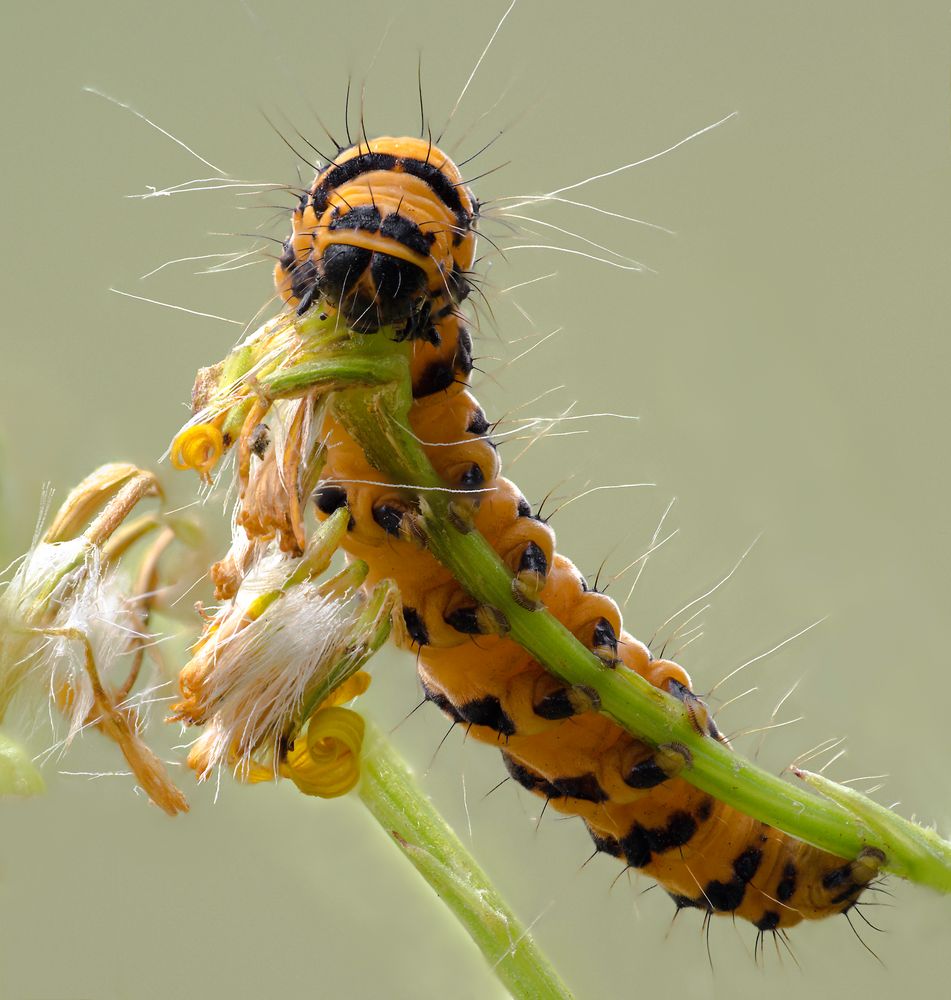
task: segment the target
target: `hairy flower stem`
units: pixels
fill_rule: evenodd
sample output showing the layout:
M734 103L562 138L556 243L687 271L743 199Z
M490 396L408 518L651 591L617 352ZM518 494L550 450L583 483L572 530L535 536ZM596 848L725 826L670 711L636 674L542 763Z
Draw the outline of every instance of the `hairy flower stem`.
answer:
M568 998L572 997L529 934L506 905L489 879L420 789L407 767L382 735L368 726L361 761L361 780L358 791L361 800L398 847L458 919L515 1000Z
M412 399L409 371L410 345L396 342L387 330L371 336L353 335L349 354L361 362L352 388L339 388L333 398L334 412L362 448L371 464L396 482L418 488L428 547L473 598L502 612L511 626L510 636L565 683L593 688L600 698L601 710L638 738L654 746L675 741L687 747L692 761L681 777L742 812L824 850L852 859L869 846L883 851L888 872L946 891L951 891L951 844L940 851L918 849L910 839L888 841L853 803L850 809L797 788L760 768L722 744L698 732L683 704L626 669L609 670L546 610L528 611L513 599L509 571L479 532L460 533L452 513L453 496L434 470L417 439L407 430ZM367 388L368 363L377 359L382 374L399 370L398 379ZM282 373L287 382L293 381L293 368Z

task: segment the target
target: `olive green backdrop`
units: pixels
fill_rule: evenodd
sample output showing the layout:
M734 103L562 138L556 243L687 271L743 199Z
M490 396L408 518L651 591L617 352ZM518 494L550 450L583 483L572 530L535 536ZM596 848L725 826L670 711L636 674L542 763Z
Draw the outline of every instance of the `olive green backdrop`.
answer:
M467 168L483 200L551 190L653 153L735 110L737 118L667 156L565 195L677 230L676 236L561 204L523 211L651 265L642 276L550 250L516 250L503 260L484 242L488 310L479 300L480 397L493 417L551 391L520 414L631 412L641 422L577 421L534 446L511 470L531 499L570 497L589 486L652 481L656 488L593 493L554 517L562 546L586 572L611 576L642 551L670 498L678 498L667 523L681 531L648 565L628 610L630 627L646 639L669 614L717 581L757 535L762 539L705 615L705 635L683 654L702 692L736 665L822 617L826 622L722 688L724 697L761 687L721 715L727 733L760 726L797 679L776 721L806 718L767 737L759 758L776 769L828 736L848 736L848 753L826 773L840 779L889 772L878 798L951 830L948 644L951 550L948 442L949 188L947 3L551 2L520 0L483 64L446 138L466 158L504 128L501 139ZM220 2L7 4L2 44L4 111L2 432L5 554L26 547L44 480L64 490L99 462L122 457L153 466L184 415L194 370L226 352L240 328L121 298L109 287L245 321L271 294L267 263L220 275L195 275L202 261L138 277L170 259L246 249L255 230L282 237L287 197L219 193L133 201L125 196L212 174L144 122L81 89L91 84L140 110L237 178L294 183L309 175L263 118L329 147L311 109L341 132L347 77L354 81L351 121L366 79L366 125L371 134L417 130L416 54L420 51L428 117L437 132L504 8L504 3L250 2ZM499 990L479 956L355 801L316 803L286 788L194 787L184 775L193 813L172 822L133 794L129 779L58 776L56 771L117 770L119 760L93 736L46 769L50 790L41 801L3 803L0 842L0 993L11 998L497 997ZM798 964L767 949L764 971L752 965L753 929L717 918L710 933L711 969L696 913L672 925L668 899L602 858L580 870L591 846L580 823L547 814L536 829L537 802L508 784L483 801L502 773L496 754L453 733L430 764L446 723L429 707L407 719L393 736L440 805L583 998L623 998L667 989L686 997L917 995L946 981L951 902L893 883L895 908L865 911L886 935L855 922L886 968L866 953L841 918L793 931ZM411 656L382 654L367 708L388 729L417 704ZM549 228L526 224L508 243L592 247ZM172 500L187 503L194 481L178 476ZM555 271L557 276L503 295L501 289ZM41 724L30 739L38 753L49 740ZM508 362L557 327L530 355Z

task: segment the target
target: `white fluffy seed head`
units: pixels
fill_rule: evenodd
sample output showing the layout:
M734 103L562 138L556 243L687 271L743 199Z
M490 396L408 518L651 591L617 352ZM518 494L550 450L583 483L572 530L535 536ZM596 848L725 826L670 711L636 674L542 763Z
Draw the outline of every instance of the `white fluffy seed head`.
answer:
M0 593L0 718L14 700L34 719L41 707L52 699L64 710L68 725L64 746L83 728L94 704L93 691L86 664L86 644L75 636L88 638L101 679L105 685L117 674L136 626L117 573L103 571L99 550L81 538L64 542L36 544L20 561L17 569ZM52 634L52 630L70 630L71 636Z
M248 772L254 755L275 762L281 742L301 708L307 692L326 679L353 643L353 629L361 607L355 593L342 597L309 580L287 589L255 620L242 622L250 606L262 595L278 590L298 564L271 542L255 562L232 601L222 607L189 669L201 676L200 702L206 718L200 777L206 777L219 765L231 765Z

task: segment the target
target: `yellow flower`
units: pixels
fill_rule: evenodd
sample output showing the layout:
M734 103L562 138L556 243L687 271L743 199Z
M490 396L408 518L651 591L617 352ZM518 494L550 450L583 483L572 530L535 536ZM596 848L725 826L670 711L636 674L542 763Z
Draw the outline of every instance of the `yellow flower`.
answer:
M311 717L306 733L295 740L275 773L274 765L240 755L240 745L233 745L229 761L238 780L246 784L274 781L276 776L290 778L303 793L326 798L337 797L351 790L359 780L359 758L365 728L363 718L356 712L339 706L365 693L371 682L370 674L359 670L336 688ZM217 761L212 758L217 738L213 724L192 747L188 756L188 765L200 775L210 770Z
M360 771L359 760L364 734L364 720L357 712L341 707L320 708L310 719L306 735L296 739L281 767L281 774L291 779L300 790L306 794L327 798L337 797L347 793L358 783Z
M170 449L171 464L177 469L195 469L205 482L210 482L212 470L224 452L224 438L221 430L215 423L199 423L185 427L175 438Z

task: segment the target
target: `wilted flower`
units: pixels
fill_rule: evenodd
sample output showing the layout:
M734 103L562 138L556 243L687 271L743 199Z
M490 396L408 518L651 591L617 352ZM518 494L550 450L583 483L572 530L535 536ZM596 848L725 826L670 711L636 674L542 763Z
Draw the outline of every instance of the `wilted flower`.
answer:
M183 796L171 783L161 761L146 747L139 736L136 699L128 697L137 674L142 640L140 599L127 592L115 564L130 545L158 523L155 517L124 525L127 516L142 498L160 493L154 477L130 465L103 466L71 492L42 538L37 537L0 593L0 720L15 700L32 716L51 701L67 719L66 746L84 728L94 725L118 744L136 777L153 800L171 814L188 808ZM130 669L126 653L134 652ZM124 679L117 676L124 666Z
M234 445L237 495L230 551L210 569L217 599L223 602L210 620L180 676L181 699L169 720L204 727L187 760L201 781L223 765L247 782L289 777L307 793L329 796L345 793L356 782L364 722L339 704L362 692L370 678L356 671L387 637L397 592L389 582L381 583L368 597L361 589L368 569L357 561L326 581L320 581L340 543L350 515L342 510L317 527L308 540L304 514L324 464L325 446L320 436L327 397L334 384L275 387L273 379L314 358L342 337L337 325L326 318L298 323L274 322L241 344L220 365L200 371L193 392L193 417L174 440L170 452L175 467L195 469L207 483L221 451Z
M275 541L255 545L253 557L233 598L225 602L208 624L180 678L183 700L173 707L172 719L206 727L189 754L189 764L203 780L219 765L230 766L244 781L274 778L287 771L288 752L314 710L357 671L386 638L395 593L388 584L380 585L368 601L359 590L367 572L364 563L353 563L326 581L317 578L327 569L347 526L348 512L340 511L317 528L302 558L289 558Z
M322 421L322 409L310 395L301 400L278 400L266 407L262 404L255 405L247 416L238 441L238 474L240 493L238 522L252 539L267 540L277 536L282 550L299 556L307 545L303 520L302 499L311 495L323 464L323 445L318 436Z

